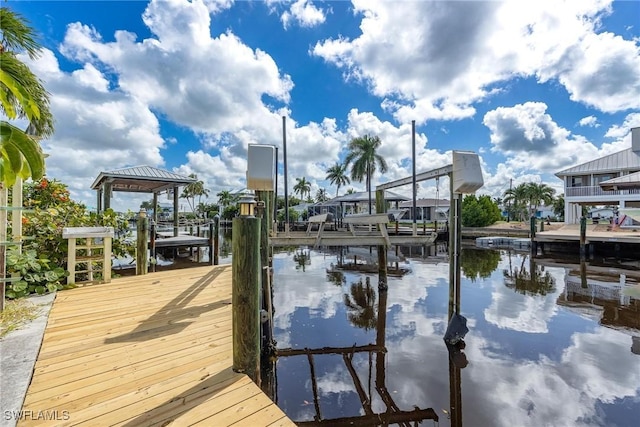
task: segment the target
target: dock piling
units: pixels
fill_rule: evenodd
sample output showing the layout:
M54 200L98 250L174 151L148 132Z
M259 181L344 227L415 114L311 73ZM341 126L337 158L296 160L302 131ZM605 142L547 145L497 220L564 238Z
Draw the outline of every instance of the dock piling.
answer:
M260 239L261 219L255 217L251 214L233 218L232 227L232 308L233 351L233 371L247 374L255 383L259 384L260 378L259 356L260 352L260 285L262 273L260 263Z
M145 210L141 209L137 219L137 239L136 262L136 275L144 275L148 273L148 231L149 233L147 215Z

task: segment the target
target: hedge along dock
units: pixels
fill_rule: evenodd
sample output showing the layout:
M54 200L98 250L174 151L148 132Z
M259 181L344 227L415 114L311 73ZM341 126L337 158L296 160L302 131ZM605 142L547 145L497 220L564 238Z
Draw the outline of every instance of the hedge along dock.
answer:
M118 425L123 426L182 425L225 426L295 426L247 375L232 371L232 323L231 296L232 269L230 265L191 268L116 279L109 283L68 290L58 293L52 308L31 383L28 389L19 426L45 425L56 426L84 425L89 426Z

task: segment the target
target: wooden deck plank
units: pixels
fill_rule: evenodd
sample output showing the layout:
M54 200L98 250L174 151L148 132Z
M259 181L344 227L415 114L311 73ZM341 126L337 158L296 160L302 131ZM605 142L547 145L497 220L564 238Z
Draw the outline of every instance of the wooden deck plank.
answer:
M202 267L114 279L111 283L77 288L59 293L53 305L42 345L23 407L23 411L56 411L60 414L67 410L68 420L22 419L18 426L45 425L118 425L135 426L174 423L178 425L195 424L223 426L233 424L260 426L268 424L294 426L293 422L245 375L232 372L231 269L229 265L217 267Z

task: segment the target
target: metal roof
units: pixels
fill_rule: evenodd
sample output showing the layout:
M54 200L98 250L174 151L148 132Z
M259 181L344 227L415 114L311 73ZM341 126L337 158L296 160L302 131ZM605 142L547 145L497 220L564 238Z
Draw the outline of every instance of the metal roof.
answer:
M416 199L416 207L449 207L451 202L447 199L424 198L422 199ZM412 200L411 200L400 203L400 207L412 207Z
M366 192L359 192L347 194L335 198L330 200L329 203L333 204L340 203L349 203L368 202L369 198L369 193L365 191ZM406 201L411 199L409 198L394 192L386 190L384 194L385 194L385 201ZM372 199L375 203L375 191L372 191Z
M614 190L636 188L640 188L640 172L636 172L619 177L604 181L600 182L599 184L603 190Z
M111 171L101 172L92 184L91 189L98 190L105 182L111 184L112 191L158 193L174 187L186 185L198 181L196 179L180 175L164 170L149 166L137 166Z
M558 172L555 175L559 177L574 175L585 175L595 173L602 173L613 172L630 171L634 172L640 170L640 153L628 148L628 149L605 156Z

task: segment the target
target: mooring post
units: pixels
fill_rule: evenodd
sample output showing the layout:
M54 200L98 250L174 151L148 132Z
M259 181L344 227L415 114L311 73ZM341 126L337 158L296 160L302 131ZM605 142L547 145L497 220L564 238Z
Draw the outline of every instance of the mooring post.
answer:
M246 373L255 383L260 384L260 370L259 366L260 346L260 285L261 279L260 250L260 239L261 219L253 216L253 206L255 202L252 196L247 195L240 200L240 215L232 220L232 327L233 335L233 370L237 372Z
M136 275L144 275L148 273L148 218L145 210L141 208L137 220L137 239L136 262Z
M378 286L379 290L387 290L387 250L388 248L384 245L378 245L377 248L378 258L378 262L379 284ZM376 190L376 213L384 213L387 211L386 206L386 202L384 196L384 190ZM386 225L382 223L381 227L386 227Z
M219 265L219 235L220 215L216 214L214 217L214 221L213 232L210 228L210 232L213 236L213 265Z
M580 220L580 258L583 259L586 257L586 217L582 216Z
M537 227L536 218L533 214L530 218L530 230L531 248L531 252L532 256L536 254L537 254L537 249L536 242L535 240Z
M156 237L156 224L155 220L151 220L150 233L150 255L152 260L151 263L151 271L154 272L156 271L156 266L157 262L156 257L156 243L155 245Z

